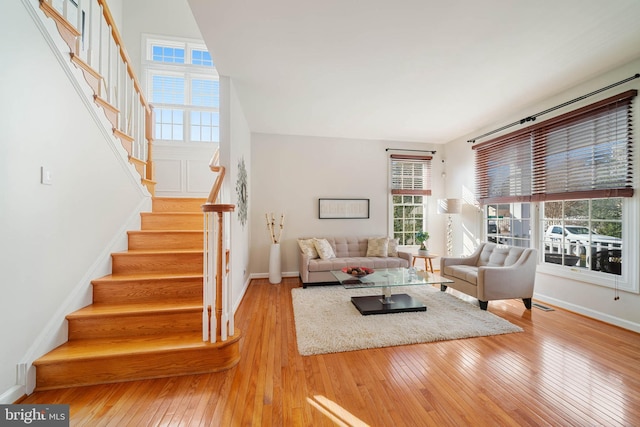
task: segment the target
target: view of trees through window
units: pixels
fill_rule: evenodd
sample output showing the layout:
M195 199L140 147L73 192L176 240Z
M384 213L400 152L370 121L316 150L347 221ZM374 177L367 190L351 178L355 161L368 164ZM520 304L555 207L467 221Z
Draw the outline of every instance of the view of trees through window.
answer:
M417 245L418 243L415 239L416 233L424 229L424 211L425 211L423 202L425 198L424 196L404 195L393 195L393 218L394 238L398 239L400 245Z

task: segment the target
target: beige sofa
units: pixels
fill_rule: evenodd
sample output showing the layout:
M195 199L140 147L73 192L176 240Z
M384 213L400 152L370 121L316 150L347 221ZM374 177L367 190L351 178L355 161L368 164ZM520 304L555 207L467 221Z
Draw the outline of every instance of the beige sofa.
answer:
M298 252L300 277L304 288L308 285L338 283L331 273L332 270L339 270L345 267L354 266L368 267L373 269L407 267L411 265L412 257L411 253L397 251L397 256L393 243L390 247L391 251L387 250L387 256L367 256L369 244L369 237L326 237L317 239L325 239L333 250L335 257L324 259L305 254L301 248ZM300 238L299 240L310 240L313 238Z
M441 285L441 290L445 291L448 286L473 297L477 298L481 309L486 310L490 300L521 298L527 309L531 309L531 300L533 295L536 269L537 265L537 253L536 249L498 245L494 243L482 243L471 256L459 258L442 257L440 263L441 275L455 282L447 285Z

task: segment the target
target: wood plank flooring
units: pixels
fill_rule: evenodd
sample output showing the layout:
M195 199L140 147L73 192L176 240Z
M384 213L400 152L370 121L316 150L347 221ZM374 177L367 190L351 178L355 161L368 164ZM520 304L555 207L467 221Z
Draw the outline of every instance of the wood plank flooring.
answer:
M236 314L236 324L242 331L240 364L225 372L38 392L27 397L22 403L67 403L71 405L71 426L319 426L348 425L395 426L640 426L640 335L558 309L547 313L538 309L526 310L521 301L489 302L490 311L524 328L524 333L303 357L297 351L290 289L301 285L297 279L285 279L280 285L271 285L265 279L252 282Z

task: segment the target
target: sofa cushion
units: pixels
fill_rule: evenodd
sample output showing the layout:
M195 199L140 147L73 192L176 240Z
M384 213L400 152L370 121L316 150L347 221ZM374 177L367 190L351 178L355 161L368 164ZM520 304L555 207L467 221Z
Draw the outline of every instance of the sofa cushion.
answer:
M388 254L386 254L390 257L397 257L398 255L398 251L399 239L389 238L388 249Z
M477 285L478 267L469 265L453 265L445 267L444 272L445 276L455 277L456 278Z
M336 256L332 247L326 239L318 239L314 238L313 240L315 248L320 258L324 260L329 259L337 257Z
M333 237L326 239L331 243L334 248L336 256L337 258L346 257L362 257L366 256L368 238L364 237Z
M385 257L338 257L324 260L322 259L314 259L309 261L308 268L309 272L321 272L326 271L339 270L345 267L354 267L358 266L371 268L375 269L409 267L409 261L403 258Z
M507 267L516 263L521 256L525 249L525 248L486 243L483 247L478 260L478 266L484 266Z
M298 243L301 250L303 254L313 259L320 257L315 247L313 239L298 239Z
M388 251L389 237L378 237L376 238L369 238L368 241L366 257L388 257Z

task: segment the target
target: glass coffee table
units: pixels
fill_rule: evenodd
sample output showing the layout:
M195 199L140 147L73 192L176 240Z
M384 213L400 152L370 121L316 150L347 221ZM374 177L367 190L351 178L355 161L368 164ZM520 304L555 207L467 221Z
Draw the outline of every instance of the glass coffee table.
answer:
M392 294L393 287L420 285L428 285L454 283L453 281L429 272L412 273L409 268L391 268L387 269L377 269L372 273L363 277L355 277L340 270L330 271L345 289L365 288L381 288L382 294L366 296L356 296L350 298L352 302L362 315L426 311L427 307L421 302L404 293Z

